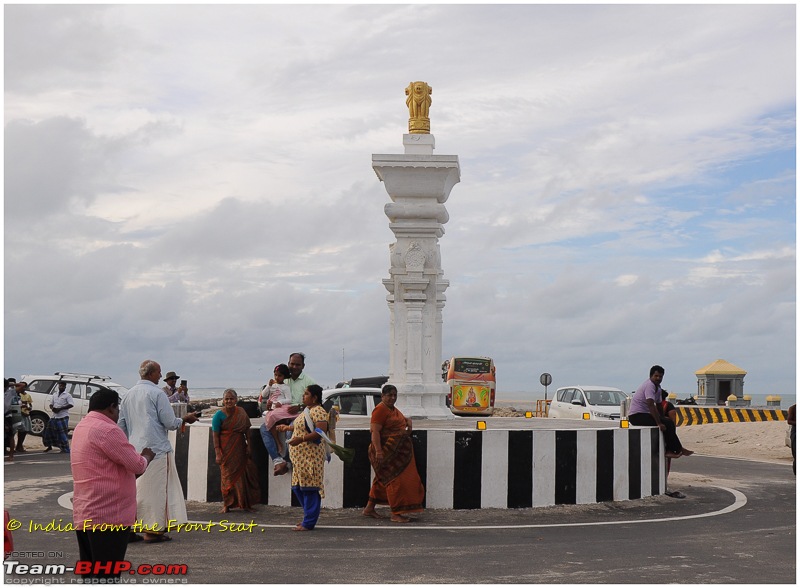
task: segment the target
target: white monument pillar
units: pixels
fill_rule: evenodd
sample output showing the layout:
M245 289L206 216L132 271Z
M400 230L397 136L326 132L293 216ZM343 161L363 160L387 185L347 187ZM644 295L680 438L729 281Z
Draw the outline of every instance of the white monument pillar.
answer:
M449 219L445 204L453 186L460 181L460 168L457 155L433 155L435 140L431 134L418 132L403 135L405 154L372 154L373 168L393 201L384 207L397 242L390 245L390 277L382 281L388 292L387 298L390 314L390 347L389 382L398 387L398 406L408 417L454 417L445 403L447 388L441 377L442 351L442 311L446 299L444 293L449 284L443 277L438 239L444 234L444 225Z

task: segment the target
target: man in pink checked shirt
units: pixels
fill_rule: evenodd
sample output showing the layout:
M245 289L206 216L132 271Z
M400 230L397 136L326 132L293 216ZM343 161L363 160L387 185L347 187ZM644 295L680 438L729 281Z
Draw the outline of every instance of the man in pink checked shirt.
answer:
M130 528L136 521L137 506L136 497L136 478L144 473L155 453L149 448L144 448L140 455L128 441L124 432L117 426L120 399L116 391L102 389L91 395L88 413L75 428L72 439L71 466L74 483L73 502L73 520L76 531L81 560L96 562L115 562L124 560L131 532ZM83 578L119 578L121 573L111 574L112 564L106 573L85 574Z

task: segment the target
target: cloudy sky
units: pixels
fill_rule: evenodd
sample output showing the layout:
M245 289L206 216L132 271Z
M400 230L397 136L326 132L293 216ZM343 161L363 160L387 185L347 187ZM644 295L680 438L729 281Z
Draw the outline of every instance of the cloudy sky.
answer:
M5 375L81 371L107 374L130 387L141 359L154 358L198 387L257 387L292 350L307 352L307 371L322 384L388 371L388 311L382 279L388 277L390 232L383 207L390 200L371 167L371 154L402 153L408 116L403 89L414 79L432 85L431 127L438 155L458 155L462 174L447 203L450 220L440 241L446 290L443 355L486 354L497 360L499 394L540 393L539 373L553 373L553 388L578 383L636 388L655 362L666 366L665 387L683 396L696 392L695 371L721 357L747 370L746 394L793 393L796 386L795 5L615 6L592 5L54 6L5 5Z

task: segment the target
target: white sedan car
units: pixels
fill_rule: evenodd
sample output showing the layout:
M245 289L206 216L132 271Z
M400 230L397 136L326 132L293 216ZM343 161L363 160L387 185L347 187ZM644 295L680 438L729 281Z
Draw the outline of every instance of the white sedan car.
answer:
M552 418L586 419L591 420L620 420L620 406L629 396L620 389L604 386L581 386L561 387L557 390L548 410L548 416Z

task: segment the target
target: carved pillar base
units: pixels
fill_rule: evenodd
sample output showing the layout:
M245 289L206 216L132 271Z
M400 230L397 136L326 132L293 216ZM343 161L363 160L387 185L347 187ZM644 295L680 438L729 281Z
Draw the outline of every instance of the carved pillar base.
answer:
M446 383L436 384L423 384L401 383L392 382L398 387L398 396L397 405L404 415L410 418L456 418L445 403L445 398L448 390Z

